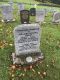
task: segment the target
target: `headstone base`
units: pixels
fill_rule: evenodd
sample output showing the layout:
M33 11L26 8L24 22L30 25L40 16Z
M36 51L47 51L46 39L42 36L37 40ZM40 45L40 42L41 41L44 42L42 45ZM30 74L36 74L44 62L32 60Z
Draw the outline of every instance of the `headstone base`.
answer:
M16 56L16 54L15 53L12 53L12 60L13 60L13 64L24 65L24 64L33 64L36 63L37 61L42 60L44 59L43 53L39 52L35 54L32 55L30 54L30 55L21 55L21 56ZM31 60L31 59L33 59ZM28 59L29 58L29 59ZM28 61L29 60L29 61Z
M2 18L1 22L11 22L15 21L15 19L9 20L3 20Z

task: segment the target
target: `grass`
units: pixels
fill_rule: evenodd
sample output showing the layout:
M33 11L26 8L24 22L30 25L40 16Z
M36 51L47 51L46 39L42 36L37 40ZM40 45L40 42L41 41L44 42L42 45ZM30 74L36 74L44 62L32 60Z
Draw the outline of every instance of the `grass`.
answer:
M31 4L36 3L40 3L34 0L13 0L11 1L16 2L27 3L33 3ZM4 1L1 0L0 2L5 2L3 1L8 2L10 1L8 0L2 0Z
M17 14L17 9L16 5L14 5L16 9L15 11L14 9L14 16L16 19L16 21L15 22L5 23L0 22L0 80L60 80L60 24L56 25L56 24L51 23L52 19L52 14L50 13L49 12L47 17L45 17L45 22L47 23L44 23L40 26L42 30L41 39L41 48L40 46L42 53L43 51L43 53L45 57L45 58L40 64L40 62L36 64L37 65L33 67L33 69L25 71L26 70L15 69L17 70L12 70L10 66L12 65L11 60L11 53L14 52L15 52L14 45L13 29L18 25L21 24L20 21L19 16ZM30 17L30 22L33 23L35 22L35 17ZM27 5L26 4L26 9L28 9L31 7ZM40 9L41 8L43 7L41 5L40 7L36 7ZM59 10L59 8L55 8L58 10ZM46 7L46 8L50 9L47 7ZM44 6L43 8L45 8Z

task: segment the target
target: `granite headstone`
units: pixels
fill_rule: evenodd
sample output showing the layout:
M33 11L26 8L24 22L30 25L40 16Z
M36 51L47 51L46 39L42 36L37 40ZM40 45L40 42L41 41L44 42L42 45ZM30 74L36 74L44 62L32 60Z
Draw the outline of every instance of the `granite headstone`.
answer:
M28 63L28 64L36 62L38 60L43 58L43 57L40 51L40 33L41 33L40 29L40 25L38 24L24 24L20 25L17 25L19 26L15 27L14 31L14 35L15 49L15 53L12 54L13 58L13 63L16 64L23 64L21 65L26 64Z
M21 22L22 24L26 24L27 23L28 25L29 21L29 11L27 10L21 10L20 12L20 16Z
M31 8L30 10L30 14L31 16L35 16L36 14L36 8Z

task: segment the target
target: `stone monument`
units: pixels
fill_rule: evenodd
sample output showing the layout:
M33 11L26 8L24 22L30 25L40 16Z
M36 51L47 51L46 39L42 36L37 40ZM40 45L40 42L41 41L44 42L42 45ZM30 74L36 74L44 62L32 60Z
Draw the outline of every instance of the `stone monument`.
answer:
M29 22L29 11L27 10L21 10L20 13L20 19L22 24L28 24Z
M36 8L30 8L30 14L31 16L35 16L36 14Z
M13 11L11 5L7 4L3 4L1 7L2 9L1 13L2 11L2 22L6 21L7 22L11 21L15 21L15 19L13 19Z
M19 3L17 4L18 6L18 14L20 14L20 11L26 9L23 7L25 7L23 3Z
M13 32L14 32L14 36L15 48L15 53L12 53L13 60L13 64L22 64L20 65L27 64L32 64L39 60L43 59L43 55L40 50L40 31L41 33L40 25L38 24L21 24L23 25L19 25L16 27L15 28Z
M59 23L60 23L60 12L55 12L53 16L53 18L52 22Z
M43 10L36 10L36 22L41 22L39 23L44 22L45 15L45 11Z

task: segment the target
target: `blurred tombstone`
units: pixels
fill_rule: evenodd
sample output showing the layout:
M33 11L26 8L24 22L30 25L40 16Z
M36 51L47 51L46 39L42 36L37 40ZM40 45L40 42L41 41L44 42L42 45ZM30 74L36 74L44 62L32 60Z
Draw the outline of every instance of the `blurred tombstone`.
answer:
M13 5L13 0L9 0L9 3L12 7Z
M36 16L36 8L31 8L30 11L30 15L32 16Z
M26 9L23 7L25 7L23 3L18 3L18 14L20 14L20 11Z
M56 9L52 7L50 10L51 13L55 13L56 11Z
M28 24L29 22L29 11L27 10L21 10L20 13L20 17L22 25L23 24Z
M12 8L10 9L13 10L13 0L9 0L9 2L8 2Z
M7 4L3 4L1 8L2 8L1 13L2 11L2 22L6 21L7 22L11 21L15 21L15 19L13 19L13 13L11 5Z
M45 11L43 10L36 10L36 22L44 22L45 15Z
M13 1L11 0L9 0L8 4L11 6L11 10L13 13L14 8L13 7Z
M48 14L48 9L44 8L43 10L45 11L45 16L49 15Z
M52 22L59 23L60 23L60 12L55 12L53 16L53 18Z
M41 30L40 29L40 25L38 24L23 24L21 25L20 25L16 27L15 27L14 31L14 35L15 49L15 53L12 53L13 60L13 64L23 64L21 65L25 64L29 64L34 63L39 60L43 59L43 55L40 51L40 34Z

